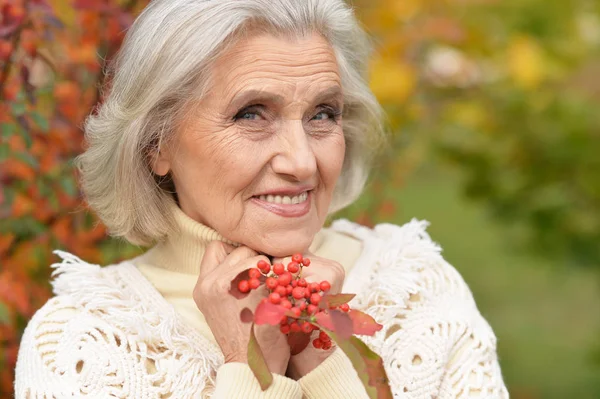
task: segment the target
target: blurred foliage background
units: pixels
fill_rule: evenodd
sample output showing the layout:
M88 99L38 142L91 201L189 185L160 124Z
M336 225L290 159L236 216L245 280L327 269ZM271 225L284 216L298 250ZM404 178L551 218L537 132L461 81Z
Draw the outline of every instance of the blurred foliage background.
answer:
M371 225L382 222L403 223L414 217L431 221L430 236L442 245L445 257L461 272L474 294L480 310L497 333L500 363L512 398L600 398L600 47L600 0L354 0L358 16L375 40L377 51L372 60L372 88L387 110L391 145L379 159L364 195L356 204L337 215ZM0 355L0 397L10 397L19 340L27 321L52 293L48 282L53 248L70 251L92 263L107 264L134 256L142 250L106 236L106 230L81 201L71 160L83 149L81 126L84 117L101 101L102 66L118 49L124 32L148 0L0 0Z

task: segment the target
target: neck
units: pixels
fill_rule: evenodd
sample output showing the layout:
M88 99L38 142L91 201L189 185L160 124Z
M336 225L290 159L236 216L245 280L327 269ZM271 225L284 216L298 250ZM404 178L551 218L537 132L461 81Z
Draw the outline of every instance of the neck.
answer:
M181 210L173 200L170 204L170 212L172 212L176 225L176 231L164 240L139 257L141 261L166 270L187 274L198 275L203 257L207 246L211 241L222 241L234 245L239 245L225 238L213 229L191 218ZM311 253L315 251L322 241L320 234L317 234L310 248Z

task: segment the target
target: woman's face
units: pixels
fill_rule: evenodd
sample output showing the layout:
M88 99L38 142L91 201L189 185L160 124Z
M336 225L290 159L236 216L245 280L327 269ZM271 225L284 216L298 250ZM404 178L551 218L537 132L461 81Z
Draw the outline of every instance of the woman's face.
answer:
M336 182L340 174L344 158L345 146L341 116L343 103L341 81L333 49L323 37L317 34L296 41L265 34L257 34L240 40L217 59L211 71L210 89L207 95L191 109L190 116L179 131L175 146L162 152L154 167L156 173L162 175L171 170L182 210L192 218L211 227L227 238L272 256L287 256L295 252L306 250L325 221Z

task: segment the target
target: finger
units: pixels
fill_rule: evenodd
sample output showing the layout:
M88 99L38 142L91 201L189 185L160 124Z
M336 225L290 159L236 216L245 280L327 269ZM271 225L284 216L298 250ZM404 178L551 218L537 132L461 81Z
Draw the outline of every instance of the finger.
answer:
M229 254L235 250L235 247L231 245L224 242L215 240L210 242L207 246L203 257L201 263L200 269L199 278L203 278L209 275L221 265L225 260Z

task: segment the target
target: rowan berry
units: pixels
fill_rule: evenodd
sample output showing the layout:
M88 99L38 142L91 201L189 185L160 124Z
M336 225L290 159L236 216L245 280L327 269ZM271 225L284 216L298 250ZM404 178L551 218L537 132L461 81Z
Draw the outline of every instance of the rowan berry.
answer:
M323 343L322 348L323 350L327 350L331 349L332 345L332 342L330 341L326 341L324 342Z
M274 292L270 294L269 295L269 299L271 303L275 304L279 304L281 301L281 297L278 293Z
M280 326L280 330L283 334L287 334L289 333L291 329L290 325L286 324Z
M250 269L249 270L249 275L250 279L259 279L261 275L262 275L260 270L257 268L252 268Z
M331 340L331 339L328 334L324 331L320 331L319 335L319 339L324 342L327 342Z
M313 326L309 322L305 322L301 327L302 332L307 333L307 334L312 332Z
M286 308L286 309L290 309L292 308L292 304L288 299L284 298L282 298L280 304L282 306Z
M350 308L348 304L346 303L339 305L340 310L342 310L344 312L349 312Z
M307 285L307 283L305 279L304 278L300 278L299 280L298 278L298 286L302 287L306 287Z
M320 284L320 289L325 292L329 291L329 290L331 287L330 283L327 281L322 281Z
M267 303L268 302L268 298L263 298L262 300L261 298L261 303Z
M286 272L288 271L285 272L279 276L278 281L279 285L284 286L286 286L292 282L293 277L290 272Z
M310 291L312 292L316 292L320 291L320 284L316 282L313 282L309 284Z
M300 308L296 307L293 307L289 310L291 310L295 317L300 317L302 312L301 312Z
M270 271L271 267L269 263L267 261L263 260L259 260L257 264L258 269L260 269L263 273L267 274Z
M290 328L292 332L300 332L301 330L301 328L297 321L295 321L290 324Z
M304 297L305 293L305 289L302 287L295 287L297 288L293 288L292 294L293 298L298 299L300 299Z
M288 265L287 270L291 273L296 273L300 270L299 265L297 262L290 262Z
M265 282L268 289L273 290L278 286L278 282L276 278L272 277L268 277Z
M287 294L287 295L291 295L293 291L293 287L292 285L288 285L284 288L286 288Z
M298 263L302 263L303 258L301 254L299 253L292 255L291 259L293 260L291 261Z
M299 307L301 311L304 311L306 309L307 305L305 301L302 300L296 303L298 307Z
M295 287L297 286L298 282L298 280L294 279L294 281L293 279L291 283L292 287L296 288Z
M311 262L310 259L306 258L303 258L302 264L307 267L310 266Z
M310 302L315 305L318 305L321 300L322 296L321 295L317 293L312 293L310 297Z
M257 289L260 285L260 280L257 278L250 278L249 283L250 288L253 289Z
M273 265L272 269L274 273L278 275L282 275L285 271L285 268L283 264L281 263L277 263Z
M310 315L315 314L318 310L318 306L317 306L313 304L308 304L307 307L307 311Z
M287 291L285 287L279 285L275 288L274 292L278 293L282 298L287 296Z
M322 348L323 342L319 339L317 338L312 341L314 347L318 349Z
M307 299L309 299L311 294L310 288L308 287L304 287L304 297Z
M249 280L241 280L238 284L238 290L242 293L248 293L251 289L250 285L248 281Z

